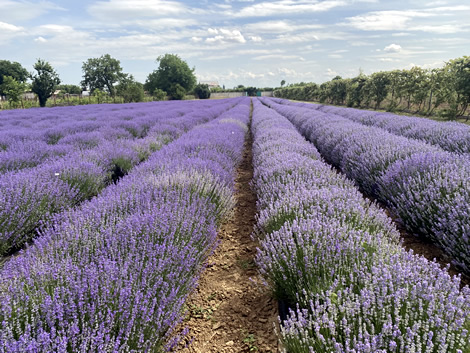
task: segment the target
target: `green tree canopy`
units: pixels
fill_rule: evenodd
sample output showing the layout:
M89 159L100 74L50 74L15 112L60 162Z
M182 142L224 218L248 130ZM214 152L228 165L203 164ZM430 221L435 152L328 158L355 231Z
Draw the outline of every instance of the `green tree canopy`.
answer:
M39 101L41 107L45 107L47 99L51 97L60 81L58 75L50 64L43 60L39 59L34 66L34 68L37 72L37 74L31 73L32 85L32 91L37 94Z
M197 84L194 90L195 95L200 99L206 99L210 98L211 92L209 88L208 84Z
M62 85L58 85L57 88L59 91L60 89L62 93L73 94L81 94L82 90L80 86L71 84L60 84Z
M256 96L257 92L257 88L255 87L249 86L251 87L246 87L245 91L246 91L248 96Z
M17 62L13 62L6 60L0 60L0 95L6 95L6 94L2 86L3 86L4 80L6 76L9 76L19 83L24 83L29 77L29 73L22 65Z
M459 115L464 114L468 107L470 103L470 56L463 56L463 57L452 60L446 63L446 67L450 75L451 79L451 84L457 95L456 99L456 103L460 105Z
M143 84L139 82L135 81L134 77L131 75L127 75L125 78L121 79L119 84L116 87L117 94L122 97L126 103L131 102L142 102L144 99L144 91Z
M10 105L15 105L22 101L22 95L24 92L26 88L26 84L22 82L19 82L14 78L10 76L5 76L2 85L4 94L6 95Z
M158 88L157 88L153 91L152 96L153 96L155 100L160 101L165 100L167 93L164 91Z
M156 61L159 65L158 69L149 74L144 86L148 92L154 92L157 88L167 92L173 99L177 99L182 96L182 92L187 92L193 89L196 83L196 78L194 74L194 68L189 68L188 64L177 55L175 54L167 54L158 57Z
M126 76L122 71L119 60L112 58L108 53L98 58L90 58L82 64L83 78L81 82L82 87L87 88L92 92L96 89L105 90L114 96L116 92L114 85Z
M167 92L171 100L180 100L184 99L186 92L186 90L180 84L176 83L171 86Z

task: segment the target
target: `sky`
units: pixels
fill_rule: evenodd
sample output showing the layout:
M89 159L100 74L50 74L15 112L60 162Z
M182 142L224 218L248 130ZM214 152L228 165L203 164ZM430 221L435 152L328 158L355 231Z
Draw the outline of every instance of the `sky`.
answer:
M305 82L322 83L338 75L344 78L357 76L360 71L369 74L379 71L410 68L417 65L426 68L442 67L446 61L470 54L470 0L412 0L408 1L396 0L217 0L213 1L119 0L62 0L27 1L0 0L0 60L18 61L30 72L38 57L52 63L64 84L79 84L82 79L82 63L88 59L108 54L120 61L124 72L131 74L143 84L149 73L158 68L157 57L166 53L177 54L195 70L198 81L215 81L229 89L238 85L262 87L278 87L282 79L288 83Z

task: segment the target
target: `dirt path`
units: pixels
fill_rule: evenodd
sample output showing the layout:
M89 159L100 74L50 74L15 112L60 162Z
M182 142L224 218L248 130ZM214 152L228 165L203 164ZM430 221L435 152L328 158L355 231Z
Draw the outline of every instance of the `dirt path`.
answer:
M189 353L279 352L275 327L278 314L277 303L259 281L253 260L256 253L257 243L250 238L255 223L256 205L256 196L252 191L249 184L253 177L252 156L252 140L251 135L246 140L243 160L238 170L236 181L236 206L232 215L219 231L220 244L208 262L209 266L201 276L198 288L188 302L189 319L182 324L190 330L186 342L192 341L186 348L180 347L179 351Z

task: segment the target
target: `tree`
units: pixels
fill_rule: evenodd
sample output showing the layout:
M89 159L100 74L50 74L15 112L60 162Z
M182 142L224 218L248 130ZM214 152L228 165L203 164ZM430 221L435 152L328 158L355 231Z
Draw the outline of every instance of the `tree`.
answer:
M37 94L39 101L41 107L45 107L47 99L51 97L60 81L58 75L49 63L43 60L39 59L34 66L34 68L37 72L37 74L31 74L32 84L32 91Z
M362 103L364 97L364 93L363 89L367 82L368 78L361 72L360 74L352 79L351 80L347 88L348 99L347 100L347 106L352 107L360 107Z
M175 97L181 97L180 99L184 98L184 94L189 91L192 90L196 83L196 78L194 74L194 68L190 69L187 63L175 54L166 54L157 58L156 62L159 63L159 68L148 75L144 87L149 92L154 92L156 88L162 89L162 90L167 92L174 99L179 99Z
M29 77L29 73L26 69L22 67L22 65L17 62L11 62L7 60L0 60L0 95L6 95L3 89L3 85L5 77L9 76L14 79L18 83L25 83Z
M93 95L97 99L97 103L99 104L105 100L108 94L100 89L98 88L96 88L93 92L92 96Z
M375 109L379 108L382 101L387 97L388 93L388 88L390 81L387 72L377 72L372 74L367 82L366 81L365 88L369 94L369 98L375 101Z
M95 89L106 90L112 96L114 96L116 92L114 85L126 76L122 71L119 60L112 58L108 53L98 58L90 58L82 64L83 78L81 84L84 88L88 88L93 93Z
M170 98L170 99L175 100L183 100L186 94L186 90L180 84L176 83L175 83L168 88L168 91L167 91Z
M11 106L18 104L22 101L22 95L26 88L26 84L22 82L19 82L14 78L10 76L5 76L3 79L2 89L8 100Z
M286 81L284 79L283 80L282 79L280 83L281 87L281 88L285 85Z
M167 93L164 91L158 88L157 88L153 91L152 96L153 96L155 100L160 101L165 100Z
M389 80L389 89L391 92L390 102L387 108L387 111L394 111L398 106L401 103L403 91L403 73L399 70L388 71L387 73ZM395 99L399 98L398 103Z
M452 83L451 84L457 95L456 102L459 106L458 115L464 115L470 103L470 56L463 56L463 57L452 60L445 64L452 79Z
M248 96L256 96L257 92L257 88L255 87L246 87L245 91L246 91Z
M340 105L340 104L344 104L344 100L346 99L347 91L347 84L345 80L340 76L337 76L331 80L329 85L330 95L332 102L332 103Z
M68 84L62 84L57 86L57 89L62 91L62 93L73 94L81 94L82 90L80 86L76 85Z
M132 75L129 75L124 78L120 80L120 82L116 87L117 94L122 97L126 103L133 102L142 102L144 99L144 91L143 84L139 83L140 82L135 81Z
M206 99L210 98L211 92L208 85L206 84L197 84L194 90L195 95L200 99Z

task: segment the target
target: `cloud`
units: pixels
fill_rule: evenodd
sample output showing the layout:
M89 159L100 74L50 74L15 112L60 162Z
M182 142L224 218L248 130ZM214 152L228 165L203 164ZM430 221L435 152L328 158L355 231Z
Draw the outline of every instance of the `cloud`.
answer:
M16 33L21 31L24 29L21 27L15 26L15 25L3 22L0 22L0 31L3 32Z
M297 55L290 55L274 54L271 54L267 55L263 55L254 57L253 60L274 60L272 59L281 60L297 60L304 61L306 60L302 57Z
M249 39L254 42L261 42L262 40L263 39L259 36L250 36Z
M36 38L35 37L34 41L40 43L44 43L48 41L44 38L45 37L40 36Z
M415 26L411 28L410 29L410 30L415 31L420 31L432 33L443 34L451 34L461 32L465 30L462 26L456 25L446 24L448 25L427 25Z
M284 53L284 50L278 49L240 49L242 50L237 50L231 53L234 55L239 55L243 56L250 55L250 56L257 55L265 55L276 54L280 54Z
M347 22L340 24L366 31L400 31L404 32L411 31L419 31L444 34L463 31L469 25L460 23L459 24L453 23L436 24L435 22L431 24L415 24L415 21L438 17L441 20L445 19L445 12L461 12L470 11L470 6L463 5L451 7L438 7L421 10L406 10L400 11L394 10L369 12L364 14L346 18Z
M354 40L356 41L350 41L349 44L354 47L370 46L375 45L372 42L368 41Z
M39 17L44 14L50 11L55 10L64 10L63 8L51 2L47 1L23 1L1 0L0 5L1 10L0 13L0 21L5 20L12 22L23 21L27 21Z
M330 68L327 68L327 70L325 74L328 77L333 77L338 76L338 73Z
M180 17L181 15L193 12L191 9L179 2L166 0L110 0L106 1L99 1L93 4L88 7L88 12L93 16L101 19L114 21L115 20L131 21L136 19L172 16Z
M424 12L409 10L403 11L378 11L370 12L365 14L347 18L347 24L353 27L361 30L370 31L395 30L406 30L409 22L414 18L419 17L429 17L433 15Z
M196 19L188 18L173 18L167 17L169 18L149 19L137 19L132 21L126 22L120 22L121 25L134 25L139 26L147 30L164 30L194 26L198 25L200 23Z
M297 43L304 42L317 41L321 38L315 33L311 33L305 32L307 33L302 33L293 35L289 34L290 35L279 35L276 39L277 42L284 43Z
M396 53L401 51L402 49L403 48L399 45L397 44L390 44L384 48L384 51L390 53Z
M208 33L215 36L206 38L205 42L210 43L245 43L246 40L239 30L231 30L222 28L218 29L214 28L208 28Z
M278 68L278 73L283 75L285 76L292 77L296 77L298 75L296 71L293 69L285 68L285 67L283 68Z
M7 43L15 38L26 35L25 29L23 27L15 26L15 25L4 22L0 22L0 43Z
M282 1L263 2L242 8L239 12L230 13L235 17L259 17L276 16L280 14L284 15L289 14L324 12L332 9L336 7L348 5L346 1L336 0L317 1L315 0L301 0L297 1L287 0L280 0Z
M245 76L252 79L262 78L266 75L260 73L260 74L255 73L251 72L245 72Z
M293 33L288 34L278 35L275 41L278 43L284 44L297 43L308 42L326 40L337 40L344 41L348 40L351 36L350 34L343 32L337 32L333 30L328 31L303 32L292 34Z
M307 30L324 28L324 25L316 24L300 24L282 20L273 20L271 21L264 21L248 24L244 26L245 30L254 32L259 33L283 33L303 30Z

